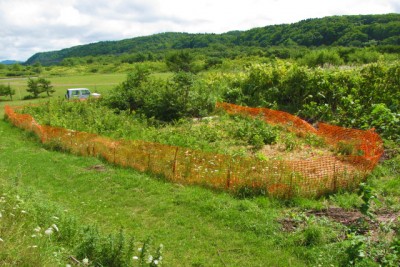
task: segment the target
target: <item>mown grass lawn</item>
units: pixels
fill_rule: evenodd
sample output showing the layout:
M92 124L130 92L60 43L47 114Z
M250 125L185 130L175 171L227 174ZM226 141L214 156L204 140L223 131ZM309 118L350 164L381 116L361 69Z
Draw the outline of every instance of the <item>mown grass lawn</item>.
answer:
M93 74L77 75L59 76L43 77L50 81L55 91L52 97L64 97L66 89L71 88L89 88L93 92L105 94L120 83L126 80L127 74L125 73L115 73L111 74ZM24 78L4 78L0 79L0 84L9 85L15 90L14 100L21 100L30 93L26 92L27 86L27 82L28 78L22 77ZM166 79L171 76L171 73L155 73L151 75L161 79ZM2 102L8 102L9 97L0 97L0 106ZM39 96L46 96L43 94ZM36 101L41 99L37 99Z
M292 248L280 247L278 241L282 235L279 224L276 220L281 214L282 210L280 202L263 197L249 200L236 199L228 194L195 187L186 187L166 182L157 177L109 165L95 158L85 158L45 149L28 134L24 133L1 120L0 125L0 179L19 188L38 192L44 199L55 202L68 212L79 218L80 222L87 224L96 224L105 232L116 231L122 227L128 232L134 234L137 239L144 240L151 236L155 244L162 243L165 247L164 259L165 266L302 266L308 264L293 253Z

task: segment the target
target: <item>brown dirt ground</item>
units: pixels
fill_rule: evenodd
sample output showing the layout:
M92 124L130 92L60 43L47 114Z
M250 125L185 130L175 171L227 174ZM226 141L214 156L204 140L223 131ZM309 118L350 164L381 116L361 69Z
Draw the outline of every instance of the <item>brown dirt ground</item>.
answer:
M338 207L330 207L323 210L315 210L307 211L306 213L308 216L313 215L317 217L325 217L333 221L341 224L345 226L350 227L359 225L361 221L365 221L364 230L365 232L369 230L373 231L377 229L381 223L385 223L396 222L400 216L400 212L394 212L386 210L379 210L376 212L376 216L374 220L367 217L357 210L352 210L348 211ZM290 232L295 231L298 226L299 226L299 222L289 218L285 218L280 220L282 226L284 231Z

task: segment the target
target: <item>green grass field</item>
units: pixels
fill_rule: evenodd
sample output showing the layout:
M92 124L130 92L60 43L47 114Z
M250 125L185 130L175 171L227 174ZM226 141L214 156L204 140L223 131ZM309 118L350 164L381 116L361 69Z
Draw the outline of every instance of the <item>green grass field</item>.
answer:
M89 88L92 92L96 92L102 94L106 94L110 90L126 79L127 74L116 73L118 74L90 74L84 75L62 76L45 78L51 81L51 84L55 90L54 94L49 98L64 98L66 89L71 88ZM4 114L4 106L7 105L18 106L38 103L49 100L44 94L42 94L43 98L24 100L22 99L29 94L26 90L27 88L27 78L0 78L0 84L10 85L15 91L12 102L9 97L0 96L0 117L2 118ZM171 73L157 73L152 75L161 79L166 79L171 76Z
M43 77L51 81L51 84L55 90L55 93L51 97L64 97L66 89L71 88L79 88L83 87L91 90L91 92L96 92L104 94L126 79L127 74L123 73L118 73L114 74L89 74L83 75L59 76ZM26 92L27 86L27 78L0 78L0 84L9 85L15 90L14 100L22 100L26 96L30 93ZM161 79L165 79L171 76L171 73L157 73L151 75ZM0 105L4 105L4 103L9 102L9 97L0 97ZM38 99L34 100L30 100L29 102L35 101L39 101L42 99ZM45 94L40 95L45 97ZM11 104L15 104L15 101Z

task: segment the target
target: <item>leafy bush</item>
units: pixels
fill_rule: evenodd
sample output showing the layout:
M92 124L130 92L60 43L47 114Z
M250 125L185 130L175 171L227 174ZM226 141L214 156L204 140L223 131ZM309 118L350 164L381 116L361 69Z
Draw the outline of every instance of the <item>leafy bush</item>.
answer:
M130 114L134 111L139 114L143 114L149 118L153 117L156 119L164 121L171 121L186 117L202 117L207 115L214 109L216 98L213 93L209 91L205 84L197 78L197 76L189 72L176 72L171 81L164 81L149 78L149 72L142 68L136 68L135 71L128 75L127 80L115 88L106 100L108 106L118 111L129 110Z
M396 140L400 140L400 114L393 113L385 104L381 103L379 104L375 104L372 106L372 110L369 118L366 118L367 122L364 126L364 128L370 127L374 127L377 131L377 132L382 133L382 136L388 139Z
M333 50L315 50L317 51L312 51L305 55L301 61L300 62L310 67L318 67L318 66L322 67L325 65L332 65L337 66L343 64L343 60L337 52Z
M398 110L400 106L400 80L400 63L396 62L388 65L381 62L350 69L313 69L277 60L267 64L253 64L247 67L244 72L234 75L233 74L220 77L210 77L221 90L221 94L225 101L243 105L243 104L255 107L259 106L287 111L298 115L312 122L321 120L330 123L346 127L367 129L375 127L378 133L391 140L399 140L399 119ZM225 82L225 86L221 84Z
M257 118L255 119L247 117L241 116L234 116L235 125L232 125L231 134L237 138L246 141L250 145L251 145L257 150L262 148L266 144L272 144L276 142L278 136L278 132L277 128L272 126Z

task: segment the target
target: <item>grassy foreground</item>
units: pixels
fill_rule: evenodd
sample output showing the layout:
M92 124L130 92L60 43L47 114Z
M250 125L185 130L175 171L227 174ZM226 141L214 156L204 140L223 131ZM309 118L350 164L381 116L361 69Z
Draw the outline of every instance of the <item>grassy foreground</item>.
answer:
M77 217L81 224L95 224L105 232L113 232L121 227L141 241L151 236L155 243L161 243L165 245L164 262L165 266L302 266L308 264L292 254L291 249L278 246L276 242L279 237L279 225L275 220L280 214L279 204L266 198L250 200L239 200L223 193L217 193L201 188L185 187L168 183L156 178L128 169L123 169L107 165L97 159L80 157L46 150L26 134L1 120L0 125L0 179L2 184L13 185L22 196L28 192L36 192L44 202L50 201L57 204L60 208ZM3 238L2 246L9 241Z

